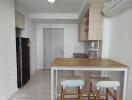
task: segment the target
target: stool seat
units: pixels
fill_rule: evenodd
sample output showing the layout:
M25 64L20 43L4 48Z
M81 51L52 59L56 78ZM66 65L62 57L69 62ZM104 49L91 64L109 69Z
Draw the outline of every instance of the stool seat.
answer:
M78 96L78 100L83 100L83 89L82 89L84 85L84 81L78 78L78 77L77 78L66 78L66 79L63 78L64 80L61 82L61 100L64 100L65 97L64 96L67 95L66 90L67 88L76 88L77 92L76 95ZM75 93L73 94L73 92L70 93L71 95L75 95ZM69 94L69 93L68 94Z
M88 79L92 82L92 83L95 87L97 83L101 81L111 81L113 80L109 77L92 77Z
M119 88L120 84L118 81L114 81L109 77L103 77L99 78L101 77L97 78L98 77L94 78L91 78L90 80L94 86L97 86L97 88L114 88L116 90L118 86Z
M99 83L98 81L96 85L98 89L99 87L104 88L114 88L116 91L118 86L119 88L120 84L118 81L99 81Z
M65 90L65 88L71 88L78 87L79 86L82 90L82 88L84 85L84 81L82 80L64 80L64 82L63 80L61 84Z

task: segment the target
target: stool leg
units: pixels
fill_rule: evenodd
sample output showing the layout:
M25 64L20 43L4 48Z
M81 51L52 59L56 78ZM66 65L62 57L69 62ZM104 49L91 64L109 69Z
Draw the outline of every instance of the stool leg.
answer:
M117 100L117 90L114 90L114 100Z
M78 87L78 100L80 100L80 87Z
M88 96L88 100L89 100L92 92L93 95L92 86L92 82L90 82L90 87Z
M80 89L80 100L83 100L83 91L84 90Z
M66 90L63 89L63 85L61 88L61 100L64 100L64 91Z
M96 92L96 100L99 100L99 89L97 89Z
M108 96L109 92L108 93L108 88L106 88L106 100L108 100Z

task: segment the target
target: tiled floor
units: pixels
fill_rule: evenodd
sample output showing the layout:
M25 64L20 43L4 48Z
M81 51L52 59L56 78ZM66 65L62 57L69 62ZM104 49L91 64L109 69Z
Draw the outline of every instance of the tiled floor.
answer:
M37 72L33 74L30 80L23 88L19 89L17 93L10 99L8 100L51 100L50 97L51 97L50 93L51 95L50 88L51 86L50 81L51 77L50 79L50 71L48 70L37 70L39 71L35 71ZM64 72L62 71L58 72L59 74L59 76L73 76L73 72L69 71ZM79 100L77 99L64 99L67 100ZM83 100L87 100L87 98L83 98ZM60 100L59 98L58 100Z
M50 76L50 70L38 70L37 72L33 74L30 80L23 88L19 89L17 93L15 94L14 95L10 100L51 100L50 98L51 94L50 96L51 92L49 91L51 91L50 80L51 79ZM65 74L62 70L60 73L59 71L59 76L72 76L73 74L73 72L66 71ZM65 100L69 100L71 99L67 99Z
M38 70L40 71L38 71L32 76L30 81L22 88L9 100L50 100L50 71Z

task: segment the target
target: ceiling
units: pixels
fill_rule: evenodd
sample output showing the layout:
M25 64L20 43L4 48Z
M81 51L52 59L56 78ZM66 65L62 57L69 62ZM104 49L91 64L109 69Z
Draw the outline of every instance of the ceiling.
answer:
M82 13L85 13L85 8L87 12L87 10L89 6L89 4L94 3L102 3L110 1L111 0L56 0L56 2L54 3L49 3L48 0L16 0L16 9L22 13L21 10L23 9L27 11L29 15L28 14L29 19L30 19L35 22L42 23L76 23L74 24L78 23L79 20L78 20L80 16L84 14Z
M32 19L30 20L36 23L40 23L51 24L78 24L78 20L76 19Z
M86 0L56 0L56 2L52 4L47 1L49 0L16 0L16 4L22 5L25 9L31 13L79 13L80 10L83 4L83 2Z

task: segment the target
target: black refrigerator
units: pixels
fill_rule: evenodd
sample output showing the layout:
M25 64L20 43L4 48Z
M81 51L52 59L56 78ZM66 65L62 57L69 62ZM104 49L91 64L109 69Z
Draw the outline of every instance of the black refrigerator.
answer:
M29 53L30 49L30 44L29 46L30 43L29 38L17 37L16 38L16 44L17 58L17 78L18 88L20 88L26 84L30 79L30 51Z

